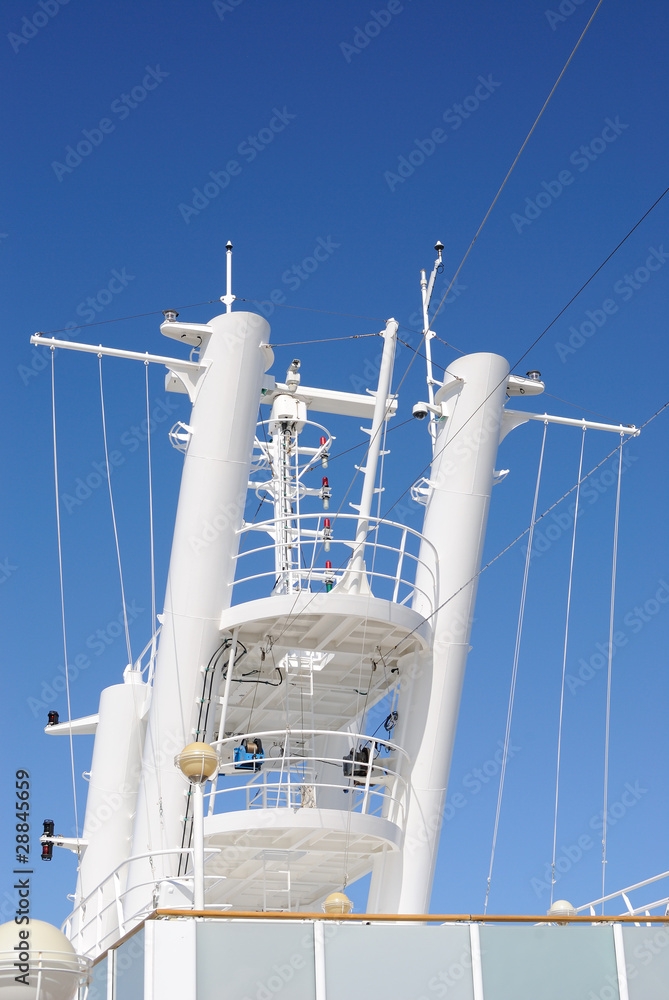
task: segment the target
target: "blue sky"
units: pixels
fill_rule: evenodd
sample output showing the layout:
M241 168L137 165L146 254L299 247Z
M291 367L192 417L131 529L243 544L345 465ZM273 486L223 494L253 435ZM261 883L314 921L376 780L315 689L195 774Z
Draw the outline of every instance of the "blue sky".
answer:
M155 353L170 352L158 329L161 309L215 301L224 292L224 243L235 243L234 290L242 298L264 300L274 344L306 343L276 350L276 374L299 354L305 381L360 391L372 384L380 341L362 339L317 347L311 340L375 333L394 315L403 338L418 345L419 268L432 266L434 241L444 241L445 278L453 274L595 5L587 2L405 0L383 4L256 0L88 4L7 0L0 15L5 149L0 246L5 287L3 484L0 538L4 724L2 789L10 802L16 768L32 772L33 847L47 815L62 833L73 828L69 748L43 735L48 707L67 715L58 677L62 657L51 448L50 374L29 335L80 325L78 340ZM496 351L515 363L666 188L667 13L661 0L636 5L604 0L436 319L435 360L444 367L461 351ZM665 412L625 449L615 621L622 636L613 663L610 800L632 802L610 828L607 887L617 888L664 870L669 798L665 776L669 591ZM668 400L666 310L669 269L669 198L663 199L515 370L540 369L551 396L521 404L541 411L642 424ZM490 903L493 912L542 912L549 903L541 886L552 845L555 754L570 539L569 499L537 526L537 556L532 560L512 740ZM482 575L454 761L447 810L432 906L436 912L479 912L483 906L496 799L495 753L503 737L523 567L521 543ZM598 895L602 879L597 813L602 809L605 679L596 654L606 641L615 494L613 456L592 477L576 546L569 674L578 679L566 693L558 853L574 859L580 837L591 843L563 874L557 892L580 904ZM95 712L100 688L119 681L125 661L107 494L102 487L62 513L69 660L81 653L89 661L72 684L73 716ZM105 365L109 433L121 455L114 482L135 652L150 636L143 367L117 361ZM61 353L56 359L61 492L72 493L102 459L96 358ZM543 428L533 423L505 440L498 463L512 472L493 493L486 561L528 526ZM164 431L188 413L182 398L166 397L159 369L151 372L155 477L158 591L161 603L181 462ZM390 507L430 460L425 426L412 421L391 436L384 497ZM581 433L554 426L548 432L539 510L546 509L576 482ZM59 851L51 865L36 868L32 912L59 924L74 886L74 858ZM416 359L402 387L398 423L425 394L423 363ZM584 467L592 468L617 444L614 436L587 434ZM2 830L3 884L11 885L13 830L9 811ZM341 498L354 471L347 458L332 467L331 484ZM90 767L91 740L76 742L76 775ZM218 311L215 304L180 310L183 318L204 322ZM317 246L328 248L315 272L301 268ZM396 361L396 385L414 355L404 347ZM337 428L339 446L359 442L355 428ZM0 900L3 920L12 916L11 893ZM86 783L77 781L81 815Z

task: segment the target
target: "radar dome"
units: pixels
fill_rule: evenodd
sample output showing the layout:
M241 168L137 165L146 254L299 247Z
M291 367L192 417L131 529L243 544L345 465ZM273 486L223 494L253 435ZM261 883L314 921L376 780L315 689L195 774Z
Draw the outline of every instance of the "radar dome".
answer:
M41 970L40 1000L72 1000L78 984L88 972L88 961L77 954L70 942L58 928L43 921L30 919L30 923L18 925L14 920L0 925L0 997L4 1000L33 1000L37 997L38 977Z

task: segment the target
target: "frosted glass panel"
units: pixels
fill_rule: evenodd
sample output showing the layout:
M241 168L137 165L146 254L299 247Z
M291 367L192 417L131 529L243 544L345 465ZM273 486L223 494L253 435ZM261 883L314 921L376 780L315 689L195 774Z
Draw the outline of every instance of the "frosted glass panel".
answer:
M611 926L572 926L482 926L480 930L484 994L485 1000L562 1000L591 997L591 991L598 1000L619 1000L613 933Z
M313 950L313 926L306 924L232 923L212 922L197 924L197 1000L271 1000L276 994L282 1000L315 1000L315 988Z
M144 951L145 947L144 930L143 928L115 950L114 971L114 981L115 987L114 1000L143 1000L144 994Z
M649 927L637 927L624 925L622 930L625 953L625 959L628 981L629 1000L665 1000L669 995L669 928L656 925Z
M469 929L465 926L414 926L325 924L325 957L327 1000L356 1000L360 998L392 1000L435 1000L444 996L451 1000L473 1000Z
M92 968L92 979L89 985L88 991L87 1000L107 1000L107 980L108 958L106 957Z

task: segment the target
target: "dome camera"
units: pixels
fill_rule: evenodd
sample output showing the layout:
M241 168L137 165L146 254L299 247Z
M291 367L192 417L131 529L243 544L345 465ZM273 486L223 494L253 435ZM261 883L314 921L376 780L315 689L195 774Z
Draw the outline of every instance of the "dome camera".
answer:
M422 420L426 418L428 414L428 404L424 402L417 402L413 407L412 413L413 417L417 419Z

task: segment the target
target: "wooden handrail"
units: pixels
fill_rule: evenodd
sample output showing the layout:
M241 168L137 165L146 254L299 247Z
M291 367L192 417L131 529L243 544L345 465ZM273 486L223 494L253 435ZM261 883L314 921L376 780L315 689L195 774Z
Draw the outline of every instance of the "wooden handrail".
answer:
M428 914L371 914L365 913L329 914L321 912L259 911L168 909L155 909L146 919L159 919L165 917L206 917L233 920L327 920L369 923L373 922L468 923L493 923L572 924L617 923L669 923L669 914L656 916L636 915L582 915L570 916L558 914L550 916L546 914L534 915Z

